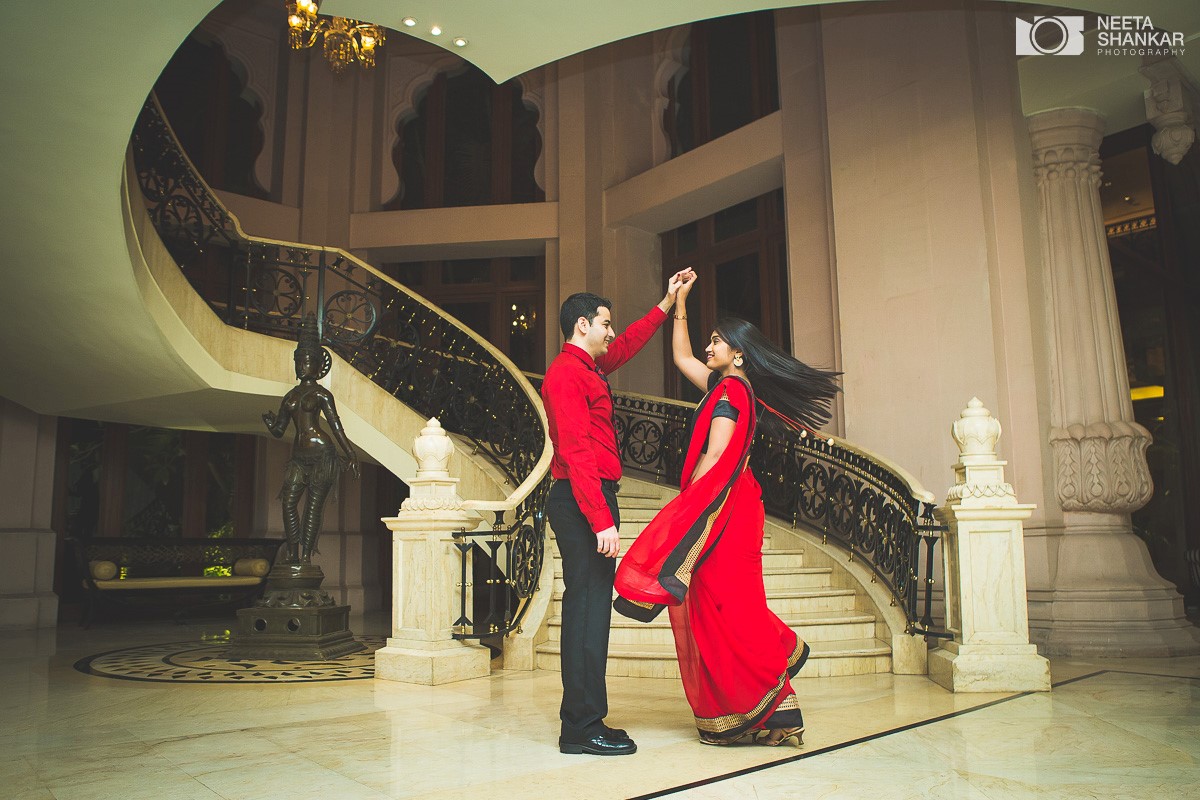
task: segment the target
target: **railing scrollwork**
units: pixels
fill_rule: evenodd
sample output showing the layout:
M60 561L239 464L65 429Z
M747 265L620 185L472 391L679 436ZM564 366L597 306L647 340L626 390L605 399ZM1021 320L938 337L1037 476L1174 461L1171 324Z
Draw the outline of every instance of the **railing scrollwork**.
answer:
M900 469L839 439L802 436L790 431L781 437L771 437L759 429L749 463L761 485L766 512L774 518L809 529L846 551L850 560L866 565L875 580L890 590L893 604L903 610L909 633L930 638L949 638L949 634L935 629L931 605L935 549L945 528L935 521L933 497ZM695 406L669 399L617 392L614 396L614 411L624 470L678 487L685 450L684 435Z

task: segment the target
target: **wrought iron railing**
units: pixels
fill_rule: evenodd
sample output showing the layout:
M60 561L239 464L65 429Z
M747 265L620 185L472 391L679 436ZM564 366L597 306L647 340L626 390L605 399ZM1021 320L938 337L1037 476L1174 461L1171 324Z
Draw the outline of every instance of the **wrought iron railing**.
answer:
M544 549L544 499L549 487L547 438L544 413L535 392L511 361L475 333L389 277L340 249L274 241L247 235L191 164L153 97L140 114L131 142L136 177L151 219L167 249L197 292L227 325L295 340L303 316L315 313L324 345L389 393L425 417L437 417L446 430L461 435L502 471L512 489L507 506L515 521L477 535L498 562L502 546L505 569L490 579L505 584L504 602L473 624L465 611L455 628L461 638L476 638L514 630L538 581Z
M935 549L944 528L935 521L933 497L900 469L835 437L819 439L790 432L778 437L769 436L760 429L751 453L751 466L762 487L766 513L776 518L810 529L848 552L850 560L866 564L875 579L889 589L893 604L904 612L909 634L948 639L949 634L934 629L932 594ZM670 399L614 392L614 411L624 470L678 487L685 453L685 432L695 406Z
M528 599L537 591L544 555L545 507L550 485L548 478L539 483L527 502L532 511L527 518L519 518L515 525L505 524L503 511L496 511L496 520L491 531L463 531L454 535L460 556L460 585L471 590L472 603L468 603L468 591L460 592L460 615L453 625L454 637L461 639L480 639L521 630L521 622L529 607Z

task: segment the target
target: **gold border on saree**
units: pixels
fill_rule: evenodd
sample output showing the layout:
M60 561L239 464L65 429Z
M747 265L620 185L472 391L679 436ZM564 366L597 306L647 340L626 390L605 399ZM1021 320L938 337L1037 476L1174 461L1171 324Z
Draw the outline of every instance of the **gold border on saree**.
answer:
M733 713L714 718L705 718L695 717L695 723L698 730L708 733L720 733L738 728L758 719L774 699L779 695L788 679L786 671L771 691L761 699L754 709L747 713Z

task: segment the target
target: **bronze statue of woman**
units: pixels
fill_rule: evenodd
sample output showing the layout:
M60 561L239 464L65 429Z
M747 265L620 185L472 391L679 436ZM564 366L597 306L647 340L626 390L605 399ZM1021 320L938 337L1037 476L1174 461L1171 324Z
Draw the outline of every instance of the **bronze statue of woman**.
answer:
M315 317L311 313L302 320L294 356L296 376L300 383L283 397L278 414L265 412L263 419L272 435L281 438L290 422L295 425L295 437L291 456L286 466L280 497L286 538L286 561L292 564L309 564L321 527L324 505L342 470L347 467L355 478L359 477L358 455L346 436L337 413L332 393L316 382L328 373L332 365L332 358L320 344ZM319 424L324 413L332 433L332 440ZM306 493L304 509L300 512L300 496ZM339 456L335 442L345 455Z

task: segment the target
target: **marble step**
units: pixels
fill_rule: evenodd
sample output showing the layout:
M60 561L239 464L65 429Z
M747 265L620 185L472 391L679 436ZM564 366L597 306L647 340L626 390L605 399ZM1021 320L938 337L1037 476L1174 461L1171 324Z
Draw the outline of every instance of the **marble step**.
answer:
M830 587L833 569L829 567L801 567L794 564L782 564L778 566L764 566L763 572L764 586L768 592L795 589L814 589ZM555 597L560 597L565 587L562 576L561 560L556 560L554 571L554 587Z
M824 612L847 612L855 610L855 593L854 589L832 588L820 588L816 589L795 589L766 592L769 607L783 619L798 614ZM561 616L561 594L556 591L552 601L550 616Z
M644 524L653 519L662 507L662 505L642 507L635 507L631 508L621 504L620 509L621 525L623 527L630 524Z
M622 490L618 495L618 502L623 514L626 509L632 510L651 509L655 511L659 510L670 501L662 495L650 492L645 492L633 494Z
M763 573L764 585L767 592L801 589L830 588L833 569L830 567L803 567L792 564L769 566L764 564Z
M891 651L886 643L873 638L827 642L812 641L810 658L796 679L884 673L891 672ZM669 644L610 647L606 671L608 676L647 677L679 679L679 672L673 642ZM558 642L547 642L537 648L537 665L539 669L560 671L560 651Z
M855 612L818 612L793 615L783 618L783 622L798 633L806 641L828 643L845 640L862 640L874 637L876 621L874 615ZM659 645L673 641L668 614L665 610L654 622L644 623L629 619L618 614L613 615L610 637L610 647L626 646ZM551 617L549 621L549 641L561 641L561 617Z

